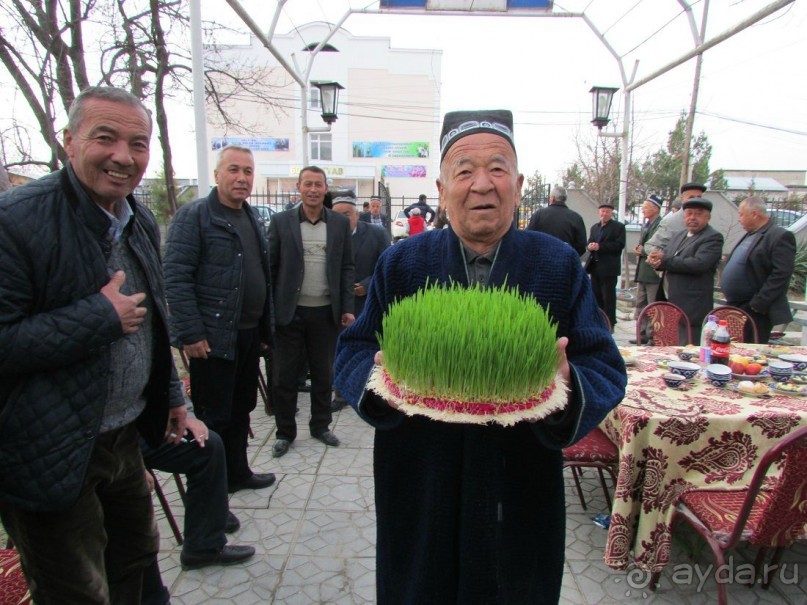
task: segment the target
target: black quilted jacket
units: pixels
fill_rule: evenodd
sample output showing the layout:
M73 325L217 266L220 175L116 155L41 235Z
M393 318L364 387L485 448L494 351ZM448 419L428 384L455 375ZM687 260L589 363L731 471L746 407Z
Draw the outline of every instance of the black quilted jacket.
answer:
M122 336L121 324L112 304L99 291L109 280L106 259L110 251L105 237L110 220L87 196L70 167L0 195L0 501L21 508L40 511L70 508L79 495L104 409L110 365L109 345ZM170 351L159 251L159 232L153 215L130 196L134 217L128 226L130 246L141 263L149 283L153 304L154 342L152 373L147 388L147 405L137 422L141 434L156 446L163 438L169 408L183 403Z
M211 349L210 356L230 360L235 358L238 326L244 287L242 245L237 231L227 218L218 199L216 187L206 198L199 199L180 208L172 220L166 240L165 261L166 293L170 311L169 317L173 344L178 347L196 343L206 339ZM271 340L271 283L267 243L255 212L249 205L245 204L259 243L267 291L260 332L262 342L269 344Z

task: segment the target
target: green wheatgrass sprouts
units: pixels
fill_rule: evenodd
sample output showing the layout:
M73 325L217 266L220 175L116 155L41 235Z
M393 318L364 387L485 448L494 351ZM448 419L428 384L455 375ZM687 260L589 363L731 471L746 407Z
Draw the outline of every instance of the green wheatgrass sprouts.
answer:
M513 402L526 401L539 395L553 380L557 369L556 324L551 322L547 311L533 299L506 285L492 288L466 287L453 285L428 285L415 294L392 304L383 320L383 336L379 335L386 370L397 384L419 395L450 401L473 402Z

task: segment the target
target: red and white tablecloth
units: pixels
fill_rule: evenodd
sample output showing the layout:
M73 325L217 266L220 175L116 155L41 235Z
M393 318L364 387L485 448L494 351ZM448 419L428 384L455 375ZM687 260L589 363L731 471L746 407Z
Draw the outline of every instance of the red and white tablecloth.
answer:
M639 567L650 572L661 571L669 561L671 540L670 521L676 499L683 493L695 488L737 488L749 483L756 465L767 450L785 435L797 427L807 425L807 398L789 395L775 395L766 399L748 396L731 389L714 387L700 374L684 390L670 389L661 378L668 370L659 365L658 360L675 360L678 347L628 347L637 362L628 368L628 386L625 399L603 422L602 428L620 450L620 466L605 555L605 563L615 569L625 569L632 560ZM792 353L805 353L804 349L793 347Z

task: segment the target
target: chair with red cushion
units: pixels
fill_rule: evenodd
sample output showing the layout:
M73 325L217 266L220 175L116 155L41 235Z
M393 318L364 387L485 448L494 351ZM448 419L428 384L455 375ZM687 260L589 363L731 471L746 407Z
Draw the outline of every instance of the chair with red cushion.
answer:
M725 564L725 553L741 541L747 542L759 549L755 563L755 578L761 577L763 589L767 587L784 549L798 540L807 539L807 497L807 425L793 431L765 453L755 471L748 488L728 490L713 490L697 489L683 494L677 502L671 523L684 520L706 540L715 557L715 569L722 569ZM718 582L718 605L727 605L726 582ZM775 480L766 477L770 467L781 467L781 475ZM649 587L655 591L660 573L654 573ZM767 552L771 548L775 549L770 562L763 567ZM760 573L763 569L769 570L764 575Z
M751 335L754 343L758 343L759 339L758 329L753 319L747 312L740 308L728 305L719 306L710 311L704 321L708 321L708 315L715 315L718 320L726 320L728 331L732 341L739 342L746 342L745 334L746 328L746 324L750 326Z
M607 471L611 476L614 485L616 485L619 454L618 448L605 434L601 429L595 428L594 430L572 446L563 449L563 455L564 467L571 467L577 491L583 509L588 510L580 482L580 468L585 467L596 468L599 474L601 484L609 510L613 506L603 471Z
M652 334L652 345L657 346L664 346L685 345L691 343L691 332L689 319L681 308L672 303L660 301L652 303L643 308L636 321L636 342L642 342L642 333L645 322L649 322L649 330ZM685 342L681 342L683 333Z
M19 558L19 553L10 547L5 549L0 549L0 605L30 605L32 602L26 579L23 574Z

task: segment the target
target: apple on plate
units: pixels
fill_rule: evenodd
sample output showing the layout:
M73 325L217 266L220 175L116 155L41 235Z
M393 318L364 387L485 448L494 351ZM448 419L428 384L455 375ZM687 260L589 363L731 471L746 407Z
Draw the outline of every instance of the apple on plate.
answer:
M735 374L741 375L746 373L747 365L740 361L733 361L730 365L731 371Z

